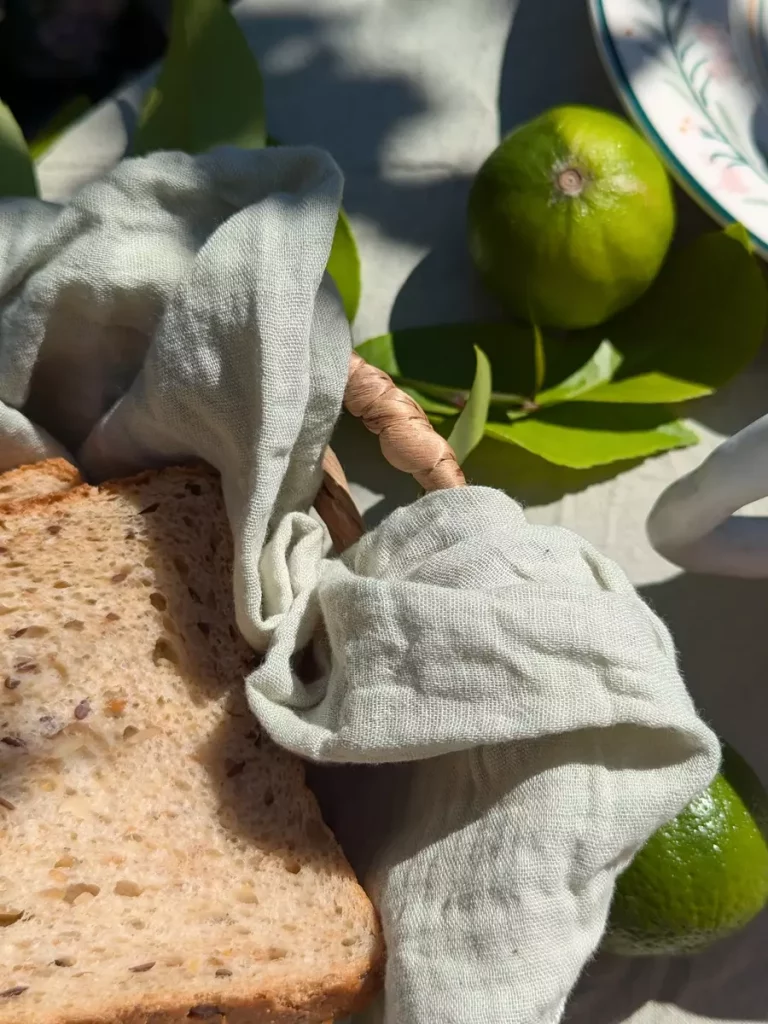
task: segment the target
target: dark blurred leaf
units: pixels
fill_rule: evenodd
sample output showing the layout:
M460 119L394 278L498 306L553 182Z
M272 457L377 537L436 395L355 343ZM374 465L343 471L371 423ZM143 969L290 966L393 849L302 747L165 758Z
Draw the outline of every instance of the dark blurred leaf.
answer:
M448 439L460 465L480 442L483 436L489 408L492 384L490 363L481 349L475 346L477 364L475 378L465 405L454 424Z
M10 109L0 101L0 197L17 196L37 196L37 184L34 168L25 139Z
M174 0L168 50L155 85L149 92L144 104L134 142L134 153L142 154L157 150L177 149L189 153L199 153L225 143L248 148L259 148L265 145L265 122L262 79L258 65L239 26L223 0Z
M766 289L761 270L735 229L731 233L723 231L704 234L670 256L657 281L638 302L601 327L582 333L584 340L608 339L624 360L611 382L585 395L589 402L624 402L641 403L678 402L709 394L732 378L750 362L761 346L766 319Z

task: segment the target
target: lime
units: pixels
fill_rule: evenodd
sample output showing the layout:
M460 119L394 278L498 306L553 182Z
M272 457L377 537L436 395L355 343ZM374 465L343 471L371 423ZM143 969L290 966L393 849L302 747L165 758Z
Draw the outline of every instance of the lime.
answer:
M684 954L698 951L747 924L768 902L768 798L754 772L735 751L725 746L722 769L711 785L671 822L656 831L618 880L603 948L623 955Z
M543 326L577 328L599 324L637 299L653 281L664 259L674 230L674 206L669 176L651 147L626 121L606 111L580 106L561 106L544 113L507 136L481 167L473 183L468 208L469 242L472 256L485 281L514 314Z

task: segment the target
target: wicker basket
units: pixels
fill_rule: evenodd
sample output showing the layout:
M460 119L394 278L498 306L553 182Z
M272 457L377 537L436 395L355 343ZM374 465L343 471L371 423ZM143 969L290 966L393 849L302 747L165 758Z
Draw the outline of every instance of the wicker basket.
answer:
M427 491L464 486L465 479L450 445L434 430L424 412L415 401L397 387L386 373L368 364L354 352L350 359L348 380L344 397L344 408L378 436L383 456L394 468L410 474ZM323 481L314 506L327 526L336 550L341 552L358 540L364 531L363 521L351 497L344 472L332 450L328 449L325 456Z

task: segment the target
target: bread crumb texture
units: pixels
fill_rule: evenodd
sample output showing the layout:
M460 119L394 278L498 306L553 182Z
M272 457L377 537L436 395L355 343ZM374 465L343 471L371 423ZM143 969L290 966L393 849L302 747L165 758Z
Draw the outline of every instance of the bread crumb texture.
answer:
M235 628L232 600L232 544L217 476L207 469L171 469L96 488L82 486L0 512L0 1024L149 1024L193 1020L236 1023L320 1022L360 1008L376 989L381 969L381 939L375 913L348 867L304 782L302 763L267 740L245 703L243 681L254 655Z

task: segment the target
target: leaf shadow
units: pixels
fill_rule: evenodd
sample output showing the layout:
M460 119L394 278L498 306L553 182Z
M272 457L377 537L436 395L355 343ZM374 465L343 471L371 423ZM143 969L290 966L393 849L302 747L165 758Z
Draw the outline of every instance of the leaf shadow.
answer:
M552 106L563 104L579 104L598 105L621 114L621 106L604 70L594 42L586 3L563 3L559 0L519 0L506 45L499 86L498 101L501 134L505 135L518 125Z
M348 171L343 202L346 213L370 222L391 237L421 246L430 246L445 217L446 204L454 208L453 196L469 184L447 167L430 181L420 180L417 174L382 175L388 141L401 123L427 115L432 103L416 74L358 66L345 53L345 40L355 35L365 13L348 10L279 15L253 10L238 11L238 20L261 65L269 133L285 144L316 144L328 149L343 170Z
M424 233L421 244L429 244L429 251L417 264L402 284L394 300L390 316L390 330L440 323L475 321L497 322L505 318L504 310L498 302L484 287L471 261L466 240L466 207L472 179L470 175L458 175L433 186L427 197L419 186L406 186L390 191L387 201L395 208L393 220L396 224L416 216L421 222Z
M286 144L318 144L329 150L346 175L344 207L355 223L356 232L372 231L425 253L393 298L390 292L391 273L384 275L385 285L378 285L375 266L364 265L363 292L372 306L391 309L390 323L395 327L472 319L499 319L501 311L476 280L465 241L465 207L473 174L450 161L425 167L416 152L412 162L390 163L390 142L404 126L426 120L439 109L419 74L417 65L400 70L355 64L347 54L348 42L364 24L364 10L278 15L252 10L238 12L240 23L261 64L269 132Z
M731 436L768 412L768 347L764 344L751 363L735 378L712 395L687 403L681 407L682 414L724 436Z

